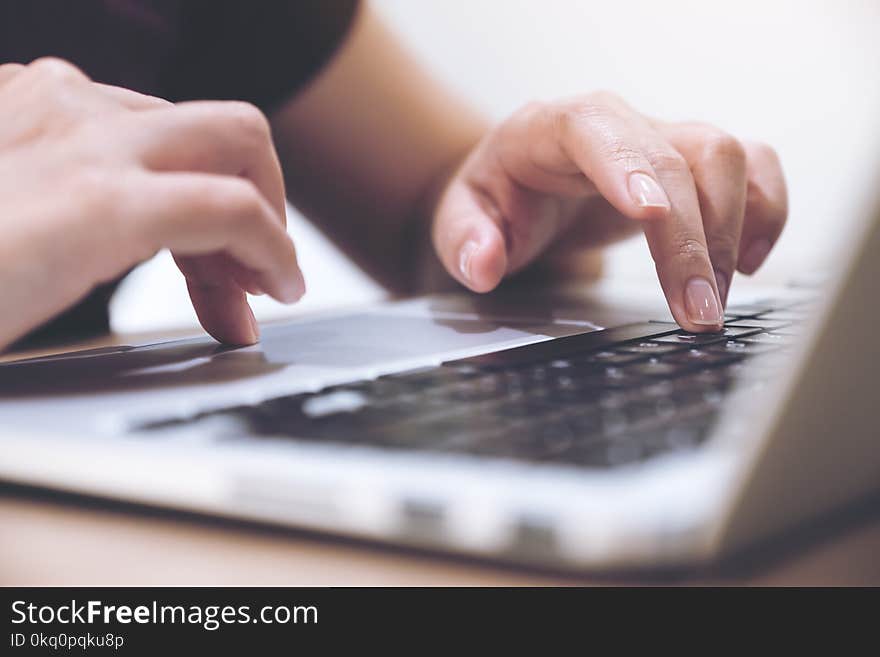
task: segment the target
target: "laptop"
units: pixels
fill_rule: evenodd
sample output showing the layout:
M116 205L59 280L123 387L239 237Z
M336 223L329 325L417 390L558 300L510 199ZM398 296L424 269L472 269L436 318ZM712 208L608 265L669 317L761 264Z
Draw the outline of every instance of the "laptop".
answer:
M446 293L267 324L259 346L226 348L205 337L77 352L0 364L0 479L21 484L531 565L578 570L691 566L717 560L841 508L880 489L880 433L877 421L880 312L876 286L880 278L880 213L862 218L836 261L840 267L823 286L751 291L731 298L723 333L691 335L673 323L659 294L620 291L610 282L589 289L503 290L489 296Z

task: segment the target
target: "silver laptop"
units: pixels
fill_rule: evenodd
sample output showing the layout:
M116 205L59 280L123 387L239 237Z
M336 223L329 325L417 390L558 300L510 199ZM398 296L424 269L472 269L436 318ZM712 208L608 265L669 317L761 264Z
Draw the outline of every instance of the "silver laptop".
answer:
M260 346L232 349L201 338L73 353L0 365L0 479L30 485L510 561L574 569L638 568L696 564L720 558L880 490L880 431L878 425L880 215L859 221L829 283L817 289L789 288L732 298L723 334L688 335L672 323L661 299L600 286L588 291L519 289L483 297L460 294L426 297L266 325Z

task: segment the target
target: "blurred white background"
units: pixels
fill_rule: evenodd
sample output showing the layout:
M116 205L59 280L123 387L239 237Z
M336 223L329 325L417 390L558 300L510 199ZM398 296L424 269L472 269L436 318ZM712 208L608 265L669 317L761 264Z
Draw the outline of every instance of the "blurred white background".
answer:
M779 245L755 280L775 284L821 267L852 221L873 196L880 195L880 0L742 0L724 3L706 0L372 0L420 59L489 115L499 120L528 100L564 96L600 88L617 92L642 111L667 119L696 119L711 122L734 134L770 142L780 153L790 184L791 219ZM308 296L293 310L260 297L254 304L257 317L266 318L380 298L382 291L337 253L308 223L291 211L289 219L309 288ZM161 254L128 277L111 307L116 330L139 330L197 325L182 280L167 254ZM655 286L653 266L641 238L613 248L608 275Z

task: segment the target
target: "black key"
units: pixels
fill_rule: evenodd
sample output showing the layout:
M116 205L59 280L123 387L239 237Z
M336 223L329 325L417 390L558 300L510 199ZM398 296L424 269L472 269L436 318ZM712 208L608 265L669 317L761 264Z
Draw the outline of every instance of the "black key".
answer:
M653 454L694 449L704 443L709 434L714 423L714 415L706 415L697 418L681 421L667 426L650 429L633 435L632 439L648 447Z
M605 389L617 389L640 385L644 383L645 379L641 376L626 369L619 367L608 367L602 372L583 380L584 387L592 387L600 390Z
M392 423L372 430L369 442L383 446L407 449L438 449L450 446L462 447L498 434L502 434L514 424L510 419L479 412L477 408L471 409L465 408L445 414L414 418L405 422Z
M793 322L789 321L767 320L760 318L749 318L740 320L728 326L732 328L738 328L742 327L749 328L759 328L766 331L775 331L790 326Z
M673 344L665 344L655 341L641 341L643 342L634 343L622 346L616 350L617 354L621 352L626 353L653 356L674 352L685 347Z
M510 398L493 405L485 410L487 415L501 419L530 419L539 418L547 414L551 405L547 404L541 403L533 398L528 398L524 396L520 399Z
M644 399L670 398L676 388L676 383L677 379L672 380L659 380L639 389L637 398Z
M654 359L629 365L625 369L626 373L630 375L638 375L650 377L668 377L675 376L683 372L681 365L670 360L675 355L670 355L661 361Z
M473 366L462 365L454 367L433 366L386 375L378 378L376 383L383 383L392 385L418 387L441 385L481 375L483 371Z
M639 360L644 357L637 353L624 353L620 350L604 350L576 359L577 363L603 364L614 365L621 365Z
M776 345L757 342L747 342L744 340L737 340L709 345L706 350L713 353L725 353L740 354L749 356L772 352L780 348Z
M449 401L471 403L491 399L496 399L506 395L507 389L506 381L501 377L494 374L488 374L483 376L470 378L447 385L442 389L442 393Z
M707 349L689 349L689 350L669 355L664 358L663 362L669 364L674 364L680 367L709 367L737 360L741 355L724 351L710 351Z
M626 417L629 424L641 424L654 421L665 421L674 416L678 410L678 406L674 400L668 397L659 399L643 398L638 398L633 400L624 407L622 411Z
M720 368L713 370L704 370L672 381L673 389L672 398L682 405L690 405L703 402L707 393L714 395L722 395L729 390L735 378L729 373L729 368Z
M600 435L604 427L603 420L603 414L600 409L594 408L588 409L573 409L564 416L565 421L580 442L586 442Z
M646 323L629 325L574 335L463 359L445 362L443 366L472 366L480 368L501 368L540 362L546 362L615 346L621 342L664 335L673 332L671 325Z
M654 341L665 343L688 345L705 345L723 341L759 332L761 328L724 327L720 332L693 334L681 331L654 339Z
M570 424L562 420L550 420L545 422L537 423L532 426L532 433L527 448L531 457L542 459L548 458L568 452L578 441L578 436Z
M755 334L739 337L738 341L749 343L773 344L780 345L790 345L797 339L795 335L773 332L761 332Z
M736 305L731 305L726 308L726 313L742 317L751 317L774 310L774 307L769 304L734 304Z
M799 311L795 309L789 309L760 314L757 318L763 321L779 321L793 323L805 321L809 318L809 314L805 311Z

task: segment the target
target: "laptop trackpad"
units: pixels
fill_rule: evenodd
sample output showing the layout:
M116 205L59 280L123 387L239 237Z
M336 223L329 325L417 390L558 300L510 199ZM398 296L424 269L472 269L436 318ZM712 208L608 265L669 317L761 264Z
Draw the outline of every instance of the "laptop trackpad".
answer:
M268 325L263 328L260 346L267 362L273 364L304 365L334 367L353 367L397 361L434 353L443 353L517 341L525 342L541 336L560 336L592 330L590 326L504 321L489 318L433 317L417 317L388 313L377 312L356 314L315 321Z

